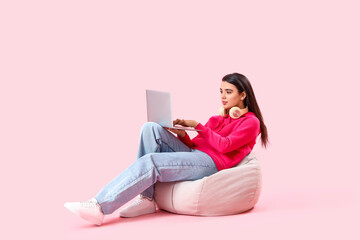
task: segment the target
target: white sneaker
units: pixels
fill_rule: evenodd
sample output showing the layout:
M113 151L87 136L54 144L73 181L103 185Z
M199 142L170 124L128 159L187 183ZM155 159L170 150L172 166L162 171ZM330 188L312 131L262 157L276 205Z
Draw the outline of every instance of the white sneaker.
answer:
M95 198L85 202L68 202L64 204L65 207L72 212L78 215L82 218L92 223L97 225L101 225L103 221L104 215L101 210L100 206L97 202Z
M141 215L155 213L156 211L156 207L155 202L154 200L150 200L147 198L140 195L136 201L124 209L120 211L120 217L124 217L128 218L140 216Z

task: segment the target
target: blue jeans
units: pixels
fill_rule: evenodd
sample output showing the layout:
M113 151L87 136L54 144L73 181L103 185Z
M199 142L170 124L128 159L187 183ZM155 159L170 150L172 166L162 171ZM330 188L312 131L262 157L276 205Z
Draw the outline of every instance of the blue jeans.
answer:
M154 190L154 185L157 181L164 182L187 180L195 180L219 172L211 157L202 151L191 149L183 143L171 133L156 123L149 122L144 124L141 130L139 149L136 161L105 186L95 197L101 207L103 214L111 214L127 202L139 194L151 199L153 198Z

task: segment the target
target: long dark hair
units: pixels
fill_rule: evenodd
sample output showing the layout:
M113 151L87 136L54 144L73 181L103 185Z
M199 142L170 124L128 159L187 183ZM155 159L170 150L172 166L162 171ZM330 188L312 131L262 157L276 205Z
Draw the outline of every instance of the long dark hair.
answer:
M267 147L269 142L268 139L268 135L267 128L265 124L259 107L253 90L251 85L249 81L244 75L237 73L231 73L233 74L228 74L223 77L222 81L225 81L236 86L239 92L239 94L244 91L246 92L246 97L244 100L245 105L247 106L249 111L253 112L259 120L260 121L261 137L262 146L266 148Z

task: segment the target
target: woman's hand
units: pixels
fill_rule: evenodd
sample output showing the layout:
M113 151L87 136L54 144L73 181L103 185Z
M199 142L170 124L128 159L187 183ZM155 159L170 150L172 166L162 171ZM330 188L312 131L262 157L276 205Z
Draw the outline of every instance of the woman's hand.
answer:
M177 119L173 121L173 125L180 125L186 127L191 127L195 128L198 124L198 122L193 120L191 120ZM184 137L186 134L185 130L169 128L164 128L176 134L180 137Z
M194 120L187 120L181 119L177 119L173 121L173 125L180 125L186 127L191 127L195 128L198 124L198 122Z

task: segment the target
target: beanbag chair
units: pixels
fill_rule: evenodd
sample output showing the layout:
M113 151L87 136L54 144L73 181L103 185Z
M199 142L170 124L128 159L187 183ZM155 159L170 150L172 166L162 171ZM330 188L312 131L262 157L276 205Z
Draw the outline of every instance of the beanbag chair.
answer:
M159 209L179 214L205 216L215 216L235 214L243 212L252 209L258 201L260 195L262 184L262 179L260 166L258 161L253 153L249 153L239 164L231 168L222 170L210 176L194 181L164 182L156 182L155 189L154 198Z

